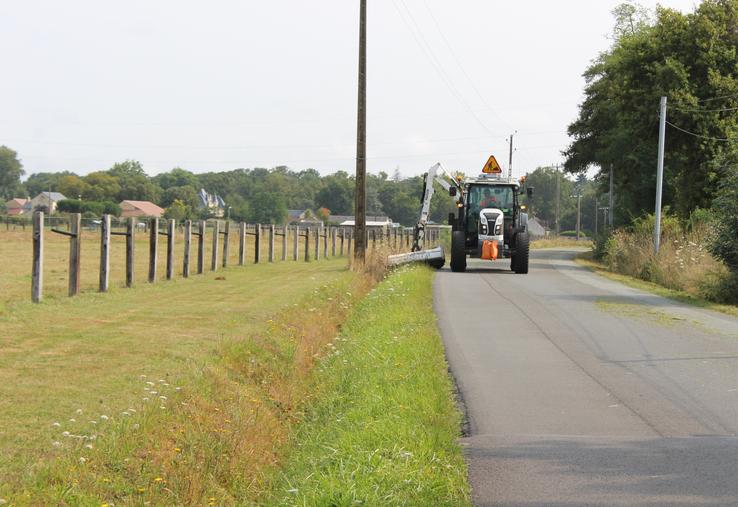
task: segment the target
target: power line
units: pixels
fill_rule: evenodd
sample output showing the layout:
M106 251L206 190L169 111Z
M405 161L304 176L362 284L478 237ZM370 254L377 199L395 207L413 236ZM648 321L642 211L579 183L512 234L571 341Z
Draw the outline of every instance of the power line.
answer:
M432 49L425 39L419 26L415 20L411 12L403 0L399 0L407 12L407 15L415 26L417 31L413 30L402 11L399 7L396 0L393 0L393 4L403 22L410 33L444 83L455 98L464 106L467 111L483 129L493 135L491 130L487 126L476 114L469 104L455 87L449 77L447 76L440 63L433 53Z
M473 79L469 75L465 69L441 27L437 19L426 0L424 0L423 3L445 44L458 67L466 78L484 106L488 109L507 127L511 129L510 125L506 123L495 110L488 104L476 85Z
M721 112L738 111L738 107L727 108L713 109L691 109L683 108L676 106L670 106L670 110L674 110L682 112L697 113L710 113Z
M738 137L726 138L719 138L701 135L684 129L668 121L664 122L676 130L677 130L689 135L699 138L716 141L723 142L733 142L738 141Z
M734 94L733 94L716 97L707 98L701 99L697 99L698 102L707 102L729 98L738 98L738 93Z

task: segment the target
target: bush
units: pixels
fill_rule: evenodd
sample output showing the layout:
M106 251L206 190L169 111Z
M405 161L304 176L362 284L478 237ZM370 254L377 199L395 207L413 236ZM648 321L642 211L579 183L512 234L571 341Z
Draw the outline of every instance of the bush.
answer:
M572 237L576 238L576 231L574 230L566 230L568 231L563 231L558 235L565 237ZM588 237L584 231L580 231L580 239Z
M113 202L108 201L104 202L92 201L83 201L71 199L66 199L58 202L58 211L65 213L81 213L88 217L99 217L103 214L107 213L119 217L122 211L119 205Z
M712 206L712 212L714 219L714 233L711 237L708 246L711 253L717 258L723 261L734 274L738 273L738 167L733 167L728 170L726 177L722 179Z

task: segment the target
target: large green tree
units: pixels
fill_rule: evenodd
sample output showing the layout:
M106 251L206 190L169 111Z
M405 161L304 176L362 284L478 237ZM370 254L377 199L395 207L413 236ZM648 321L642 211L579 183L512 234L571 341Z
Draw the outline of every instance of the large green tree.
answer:
M658 106L661 95L668 97L669 107L665 163L664 204L672 207L684 218L696 207L709 207L718 183L725 175L723 167L713 162L735 148L735 141L725 141L738 137L738 64L738 0L705 0L690 15L659 7L652 22L640 15L641 10L631 3L616 9L616 37L612 48L602 54L585 72L586 88L578 119L567 129L574 140L565 152L567 170L576 174L594 166L600 168L601 182L605 186L610 166L614 167L617 206L616 217L621 223L652 210L654 204L658 134Z
M0 197L5 200L15 197L23 197L16 194L23 189L20 184L21 176L25 173L21 161L18 159L17 152L5 146L0 146Z

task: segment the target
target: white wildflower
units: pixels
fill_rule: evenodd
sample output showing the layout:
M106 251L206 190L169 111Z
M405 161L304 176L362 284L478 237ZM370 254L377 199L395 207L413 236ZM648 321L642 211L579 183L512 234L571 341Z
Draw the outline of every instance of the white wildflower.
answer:
M58 441L54 441L52 444L53 447L61 447L61 443Z
M137 430L138 428L139 430L140 425L138 424L134 424L133 427L133 429Z
M66 437L70 437L70 435L71 435L69 431L64 431L63 433L62 431L62 436Z
M104 421L106 421L110 418L108 416L103 414L103 415L100 416L100 419Z
M93 449L93 445L91 444L86 444L84 447L88 449Z
M145 402L148 402L149 400L149 398L148 397L144 397L141 399Z
M79 458L79 462L84 464L87 460L85 459L87 458L81 457Z
M70 421L69 422L75 423L76 421L76 419L72 418L68 420Z
M97 421L96 420L92 420L91 422L90 420L90 424L95 425L97 424Z
M154 382L148 381L145 383L150 386L154 386L155 384Z
M159 396L159 399L163 400L167 400L167 397L162 395L163 396Z
M123 411L122 414L124 416L130 416L130 413L126 411Z
M54 422L52 425L53 427L57 427L57 428L61 426L62 425L58 422Z
M147 378L146 375L142 375L144 374L140 375L140 379L142 379L142 380Z
M83 414L83 410L82 409L78 409L77 408L76 413L79 415Z

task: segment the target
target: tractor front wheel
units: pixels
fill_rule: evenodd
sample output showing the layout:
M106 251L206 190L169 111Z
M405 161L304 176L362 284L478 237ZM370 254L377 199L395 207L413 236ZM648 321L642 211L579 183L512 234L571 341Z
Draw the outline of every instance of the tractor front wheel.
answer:
M518 274L527 274L529 269L529 249L530 247L529 236L527 232L521 232L517 234L515 244L515 253L513 256L511 264L511 269Z
M451 260L450 265L453 272L465 272L467 264L465 245L466 240L464 231L453 231L452 235L451 254Z

